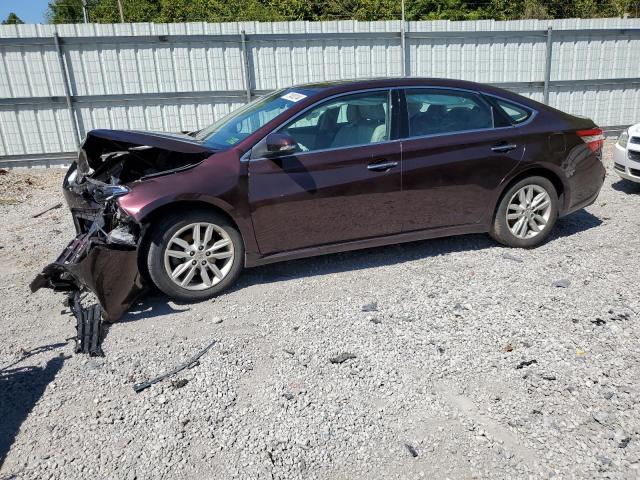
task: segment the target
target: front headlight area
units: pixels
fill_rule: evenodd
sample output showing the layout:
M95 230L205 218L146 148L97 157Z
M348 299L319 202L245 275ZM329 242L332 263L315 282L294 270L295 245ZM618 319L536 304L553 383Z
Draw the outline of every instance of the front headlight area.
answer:
M617 144L622 148L626 149L629 141L629 133L628 129L627 129L622 132L618 138Z

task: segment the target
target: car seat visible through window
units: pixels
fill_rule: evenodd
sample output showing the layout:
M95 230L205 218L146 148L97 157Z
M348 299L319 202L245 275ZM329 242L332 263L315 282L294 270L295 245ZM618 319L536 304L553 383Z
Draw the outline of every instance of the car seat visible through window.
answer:
M410 123L410 136L418 136L438 133L442 128L442 123L446 114L446 109L444 105L429 105L425 112L420 112L414 116L413 120Z
M323 149L331 146L338 129L337 121L340 110L339 106L334 108L330 108L321 114L317 123L318 130L314 147L316 149Z
M383 104L373 105L365 105L349 104L346 111L347 117L347 124L340 127L333 140L331 146L335 148L345 146L373 143L386 140L386 114Z

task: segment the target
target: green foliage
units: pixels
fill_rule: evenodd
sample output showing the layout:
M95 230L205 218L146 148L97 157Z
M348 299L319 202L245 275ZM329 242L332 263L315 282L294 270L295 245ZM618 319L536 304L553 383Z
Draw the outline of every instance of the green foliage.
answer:
M122 0L123 15L126 22L151 22L158 21L157 17L160 11L160 2L156 0L138 0L132 1ZM88 1L88 14L90 22L101 23L120 23L120 16L117 0L101 0L97 1ZM185 21L175 19L171 22L176 22Z
M184 22L267 21L352 19L361 21L399 19L401 15L401 0L149 0L121 0L125 22ZM466 20L489 19L502 20L532 18L586 18L622 16L626 14L635 17L640 11L640 0L426 0L406 0L406 20ZM47 16L49 23L64 23L79 22L83 21L82 0L53 0L49 5ZM118 0L87 0L89 22L112 23L120 21Z
M83 21L82 4L82 0L54 0L53 2L49 3L48 10L45 15L49 23L77 23Z
M2 21L2 25L7 25L24 24L24 20L23 22L15 13L11 12L6 19Z

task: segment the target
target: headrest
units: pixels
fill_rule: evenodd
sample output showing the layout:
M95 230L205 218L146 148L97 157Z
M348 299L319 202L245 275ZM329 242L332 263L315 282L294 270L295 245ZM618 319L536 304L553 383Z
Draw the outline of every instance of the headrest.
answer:
M360 110L358 105L353 104L349 104L348 106L347 104L347 120L349 124L356 124L360 122Z
M332 108L327 110L321 114L318 120L317 124L320 129L324 129L328 128L333 125L335 125L340 110L339 106L338 108Z
M446 111L446 109L444 105L434 104L429 106L426 113L428 113L430 118L431 117L441 117L445 115Z

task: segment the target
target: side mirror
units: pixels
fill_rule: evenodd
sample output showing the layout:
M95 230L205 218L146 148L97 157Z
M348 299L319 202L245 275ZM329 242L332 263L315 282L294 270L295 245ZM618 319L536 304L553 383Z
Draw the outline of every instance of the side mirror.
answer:
M297 144L290 135L282 133L271 133L266 138L266 148L268 156L274 157L288 155L292 154L298 150Z

